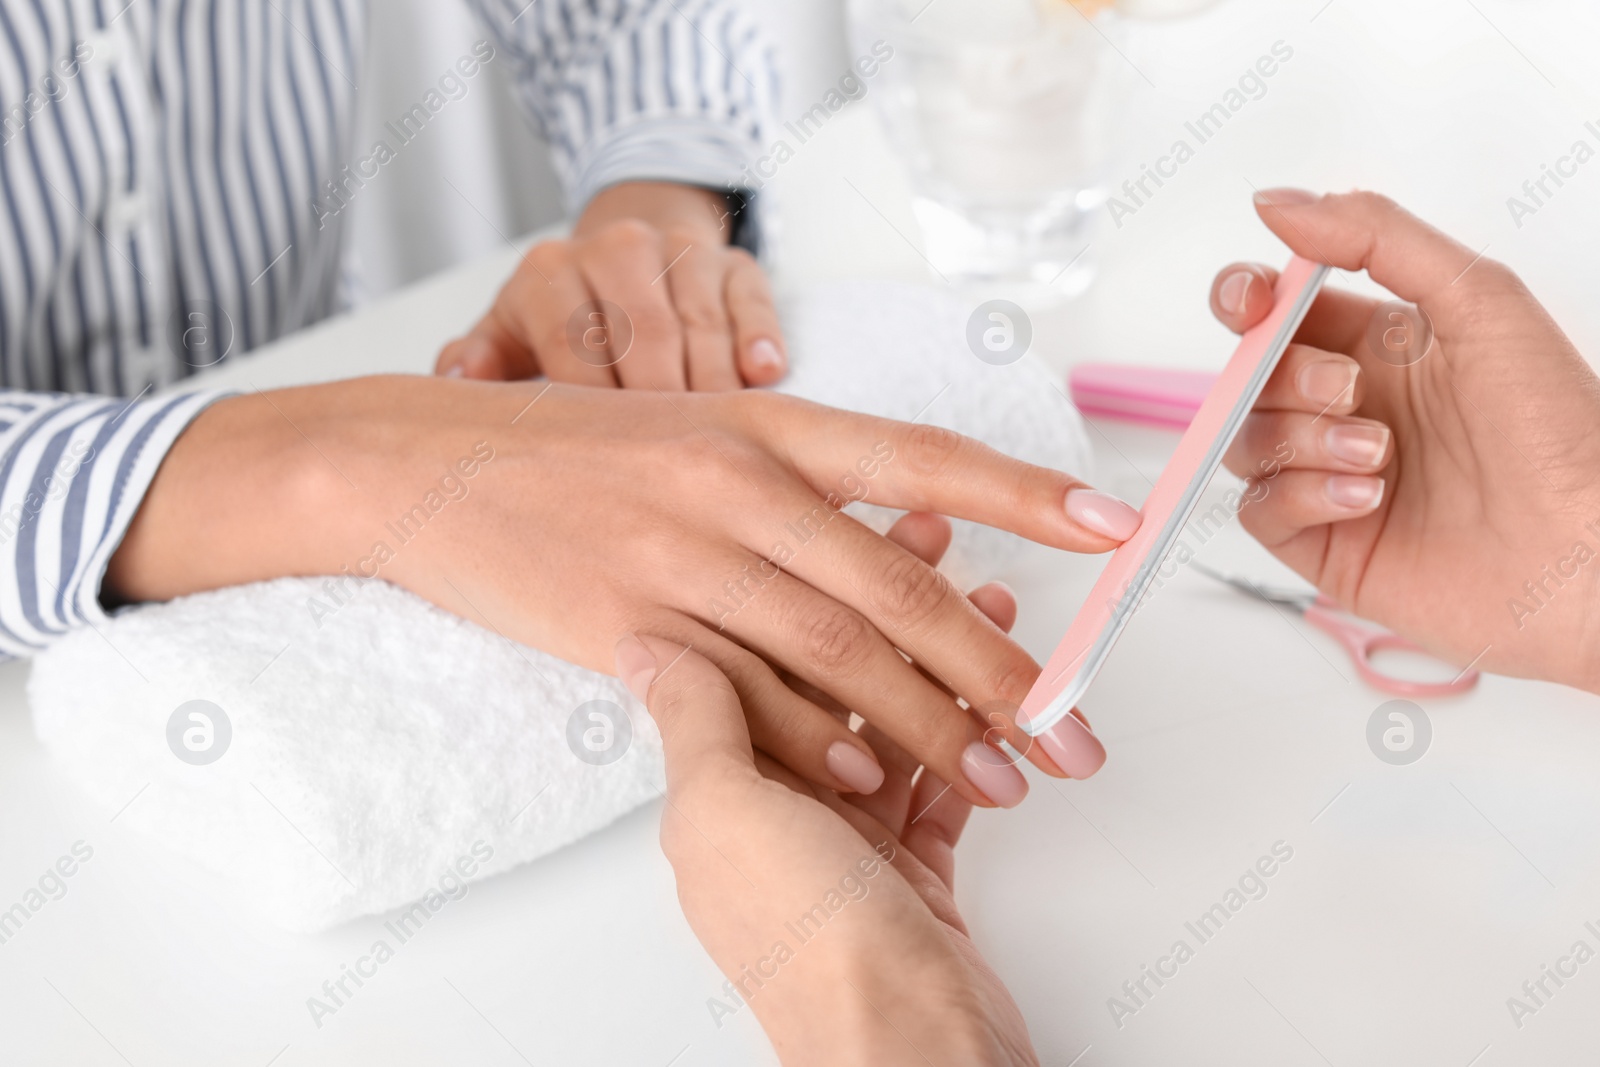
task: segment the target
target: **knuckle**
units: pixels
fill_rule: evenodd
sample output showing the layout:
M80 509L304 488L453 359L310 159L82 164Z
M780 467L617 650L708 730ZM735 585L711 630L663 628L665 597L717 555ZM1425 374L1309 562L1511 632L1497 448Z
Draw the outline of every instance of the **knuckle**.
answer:
M662 241L662 233L653 226L639 219L625 218L609 224L595 236L594 241L598 248L609 251L613 250L625 254L635 254L646 251L660 249Z
M1020 648L1015 648L1011 653L1003 657L991 667L984 679L987 691L993 694L994 699L1012 707L1019 707L1040 674L1042 669Z
M908 553L901 553L885 568L882 587L882 606L890 616L912 624L919 623L934 613L949 600L952 590L947 580L939 572Z
M678 224L668 226L661 232L668 247L672 248L674 252L685 247L693 248L704 243L702 231L694 227Z
M827 676L852 675L865 663L870 654L869 633L870 627L862 617L844 606L836 606L811 615L801 623L799 638L803 654Z
M547 240L533 246L525 255L525 265L530 266L537 271L548 274L559 270L567 263L569 255L569 243L563 240Z
M917 474L936 475L944 471L962 454L966 441L960 434L946 428L929 424L916 424L903 431L903 448L907 465Z
M667 678L658 683L662 691L654 696L653 703L657 711L664 719L675 724L686 718L698 717L708 712L704 710L726 702L738 703L737 693L732 685L720 672L694 669L688 664L679 664L685 670L676 678Z
M1399 210L1397 203L1390 198L1378 192L1358 189L1345 194L1335 194L1341 199L1364 212L1373 215L1387 215Z

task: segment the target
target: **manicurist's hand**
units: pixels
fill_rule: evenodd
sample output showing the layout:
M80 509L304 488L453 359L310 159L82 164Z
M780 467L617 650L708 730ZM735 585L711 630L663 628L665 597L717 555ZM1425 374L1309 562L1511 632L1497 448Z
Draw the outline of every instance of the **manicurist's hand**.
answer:
M170 451L107 575L111 594L142 601L284 575L375 574L508 637L593 669L609 670L614 643L626 632L652 633L694 648L726 674L750 714L753 743L808 779L838 790L873 791L883 775L872 748L827 709L830 702L860 714L975 805L1012 807L1027 792L1024 778L996 746L1005 738L1046 773L1086 778L1104 762L1104 750L1089 729L1070 716L1035 744L1014 725L1014 714L1040 669L933 567L837 510L851 498L977 520L1061 549L1103 553L1135 532L1138 512L1064 474L1021 463L948 431L843 412L760 391L682 394L423 377L376 377L225 399L203 412Z
M917 761L870 725L861 732L888 770L883 786L871 797L845 796L807 784L754 751L737 690L709 659L664 638L629 635L617 645L617 670L648 706L663 736L668 784L660 837L690 926L729 981L719 1000L727 1014L753 1010L785 1065L914 1064L990 1065L1038 1063L1014 1001L973 944L952 897L953 851L971 809L930 770L913 782ZM949 528L932 516L910 515L889 536L935 563ZM1009 629L1016 605L1005 587L985 586L971 599L1000 629Z
M1516 275L1373 193L1317 196L1292 189L1259 194L1256 210L1270 229L1300 256L1367 274L1426 317L1332 288L1320 295L1227 458L1231 470L1255 474L1293 451L1265 498L1240 512L1244 527L1302 575L1355 612L1390 627L1456 662L1600 690L1600 433L1600 383L1575 348ZM1213 312L1238 332L1267 316L1274 270L1237 263L1220 271L1212 290Z
M776 382L786 371L784 346L765 273L745 250L727 245L733 226L725 197L711 190L665 182L629 182L606 188L590 201L567 240L543 240L528 251L486 315L467 334L444 347L436 371L478 379L509 380L544 376L554 381L588 385L669 390L721 391Z

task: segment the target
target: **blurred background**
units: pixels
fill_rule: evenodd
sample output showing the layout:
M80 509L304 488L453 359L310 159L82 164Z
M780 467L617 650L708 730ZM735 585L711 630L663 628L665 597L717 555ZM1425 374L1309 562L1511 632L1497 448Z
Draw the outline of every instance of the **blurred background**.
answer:
M360 197L352 219L354 250L366 297L377 297L401 285L504 246L501 234L517 237L561 220L562 198L544 146L510 92L509 67L491 62L463 100L451 104L450 121L432 124L426 136L384 168L384 179ZM408 109L471 44L485 36L466 3L435 0L387 0L372 10L357 146L371 144L386 121ZM771 38L780 42L786 98L814 100L847 66L843 0L745 0L759 14ZM447 176L473 203L434 196ZM426 202L431 210L419 216L413 209Z
M1114 94L1101 104L1105 153L1095 174L1133 213L1098 206L1077 242L1095 268L1093 296L1034 313L1036 334L1056 341L1043 355L1058 365L1077 358L1210 367L1221 349L1197 342L1216 331L1203 302L1214 269L1233 258L1283 259L1283 251L1258 224L1249 204L1252 189L1291 184L1318 189L1374 188L1389 194L1475 248L1514 265L1586 352L1600 336L1600 303L1592 298L1600 250L1573 235L1600 233L1600 160L1581 168L1530 214L1515 218L1511 206L1580 140L1600 149L1600 8L1572 0L1123 0L1079 43ZM356 201L352 248L366 299L497 248L560 218L560 197L544 151L504 84L508 68L492 63L464 98ZM933 280L904 152L892 149L880 114L891 75L909 72L905 50L784 166L766 190L777 217L772 239L778 286L791 292L820 277L859 276ZM482 35L465 4L388 0L375 14L362 101L365 145ZM782 67L782 118L795 120L837 84L863 45L852 46L846 0L746 0L766 24ZM1186 126L1217 103L1275 46L1292 54L1203 145ZM1181 137L1195 154L1137 205L1123 189L1159 163ZM785 202L829 215L828 226L783 225ZM1160 313L1129 323L1126 308L1152 302ZM934 0L918 28L948 13ZM1077 0L1079 7L1109 8L1107 0ZM1019 2L996 0L986 17Z

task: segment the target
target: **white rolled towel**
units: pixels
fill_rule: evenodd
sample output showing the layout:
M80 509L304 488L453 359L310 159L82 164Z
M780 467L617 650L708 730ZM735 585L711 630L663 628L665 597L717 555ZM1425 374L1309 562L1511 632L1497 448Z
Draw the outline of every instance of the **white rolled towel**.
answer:
M319 579L280 579L124 610L101 630L71 633L35 659L29 685L35 730L68 778L153 841L231 879L241 900L288 929L310 931L415 902L492 850L496 872L539 857L595 831L660 794L660 740L648 716L617 681L499 637L378 580L338 605ZM929 288L891 283L854 283L815 290L785 313L793 368L781 391L873 414L935 423L974 436L1013 456L1087 476L1088 448L1081 421L1048 371L1031 357L999 367L976 358L966 336L973 309ZM1010 535L958 523L953 565L967 582L1000 570L1018 545ZM852 512L882 530L893 514L857 503Z

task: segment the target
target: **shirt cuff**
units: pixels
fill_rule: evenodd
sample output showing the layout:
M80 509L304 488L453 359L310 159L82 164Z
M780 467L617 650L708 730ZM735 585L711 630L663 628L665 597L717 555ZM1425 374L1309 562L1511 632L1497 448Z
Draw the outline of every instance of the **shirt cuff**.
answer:
M699 118L653 118L608 132L590 145L574 164L569 206L574 216L602 189L626 181L668 181L726 191L744 189L749 183L748 167L753 158L753 145L717 122Z
M0 577L13 579L0 583L0 659L31 654L80 625L99 626L107 617L99 596L105 572L169 450L195 417L229 392L214 390L130 402L85 396L10 394L18 417L0 429Z

